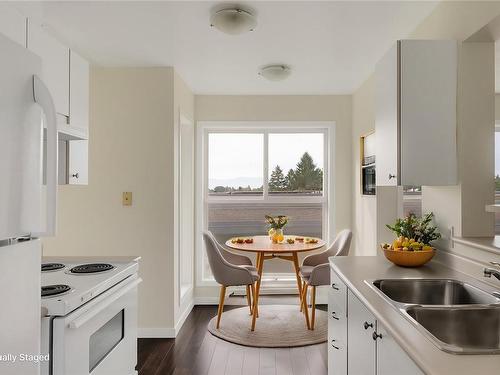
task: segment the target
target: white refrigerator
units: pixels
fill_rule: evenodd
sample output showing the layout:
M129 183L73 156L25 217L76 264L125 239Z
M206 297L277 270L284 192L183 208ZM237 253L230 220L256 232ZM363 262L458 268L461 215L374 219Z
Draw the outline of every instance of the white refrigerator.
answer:
M39 364L36 360L40 352L40 327L41 313L40 308L41 242L39 237L55 235L56 217L57 168L57 129L54 104L47 88L38 77L41 71L41 59L25 48L0 34L0 375L32 375L39 373ZM44 141L46 145L46 154L44 158Z

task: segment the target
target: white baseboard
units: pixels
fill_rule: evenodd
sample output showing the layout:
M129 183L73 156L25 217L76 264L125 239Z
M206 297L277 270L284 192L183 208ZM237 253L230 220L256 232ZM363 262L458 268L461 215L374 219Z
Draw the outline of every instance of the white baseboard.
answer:
M180 331L180 330L194 307L195 304L193 299L192 298L190 302L188 305L185 309L181 314L175 326L175 330L176 336Z
M176 336L176 329L174 328L139 328L138 331L138 338L175 338Z
M187 318L191 312L195 304L193 300L192 300L185 309L182 313L179 319L174 328L138 328L138 338L175 338L180 331Z

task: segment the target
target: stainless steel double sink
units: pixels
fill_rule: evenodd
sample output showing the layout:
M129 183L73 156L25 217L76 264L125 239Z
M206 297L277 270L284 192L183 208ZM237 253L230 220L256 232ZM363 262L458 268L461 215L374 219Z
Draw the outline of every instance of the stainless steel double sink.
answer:
M367 281L371 287L385 298L442 350L456 354L500 354L500 298L462 281L450 279L382 279L378 280Z

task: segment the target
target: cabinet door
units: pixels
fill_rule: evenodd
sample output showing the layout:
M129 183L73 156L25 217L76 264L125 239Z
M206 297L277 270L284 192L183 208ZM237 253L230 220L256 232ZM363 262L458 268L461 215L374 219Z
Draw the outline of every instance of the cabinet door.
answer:
M75 185L88 185L88 140L73 140L68 142L68 183Z
M69 116L69 49L50 35L43 29L37 25L30 23L29 27L28 44L28 48L42 58L42 78L47 85L52 95L55 105L57 113L63 116Z
M375 72L376 88L375 98L376 106L376 130L375 134L376 142L376 186L397 186L399 176L398 167L399 153L398 130L398 49L396 44L391 49L376 66Z
M401 109L401 184L417 186L440 186L457 184L457 147L456 128L457 66L457 45L456 41L405 40L400 42Z
M350 290L348 293L348 342L349 348L348 353L348 375L375 375L376 365L376 346L372 336L375 325L375 320L373 316L369 311Z
M74 51L70 51L70 118L69 122L70 126L83 129L88 129L89 115L89 63L76 53Z
M382 336L377 339L377 375L424 375L424 374L405 352L394 340L391 336L389 336L383 325L377 322L377 333Z
M328 375L347 375L347 317L345 312L341 312L337 306L339 301L338 291L331 288L328 293ZM343 299L345 301L346 297L345 295Z
M26 24L27 20L19 11L8 4L2 3L0 6L0 33L4 34L5 36L18 43L25 47L26 47Z

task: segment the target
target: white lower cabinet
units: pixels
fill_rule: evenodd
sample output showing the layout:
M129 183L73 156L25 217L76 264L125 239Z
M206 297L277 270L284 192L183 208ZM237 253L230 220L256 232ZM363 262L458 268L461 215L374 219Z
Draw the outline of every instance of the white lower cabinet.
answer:
M348 309L349 313L348 320L348 343L349 347L348 354L348 375L376 375L376 370L375 362L376 360L376 346L372 336L375 329L376 322L373 316L365 306L349 290L348 295Z
M346 286L332 270L331 276L332 284L329 291L328 310L328 375L423 375L423 373L400 346L396 343L383 326L379 323L368 309Z
M331 286L328 295L328 375L343 375L347 374L347 287L332 270L331 273Z
M377 349L377 358L376 356L377 372L378 375L400 375L404 374L413 375L425 375L409 357L406 353L387 332L381 323L377 322L377 332L378 336L376 345Z

